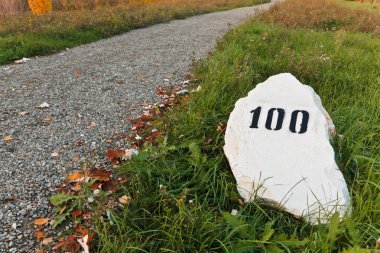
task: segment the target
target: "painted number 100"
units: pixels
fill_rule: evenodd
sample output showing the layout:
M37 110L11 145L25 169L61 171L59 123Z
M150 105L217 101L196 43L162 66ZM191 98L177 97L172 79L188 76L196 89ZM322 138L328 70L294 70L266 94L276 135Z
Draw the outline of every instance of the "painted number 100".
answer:
M303 134L307 132L308 125L309 119L309 113L304 110L296 110L292 112L290 121L289 130L293 133ZM276 131L282 129L285 116L285 110L281 108L272 108L268 110L265 126L267 130L274 130ZM250 128L258 128L258 124L262 109L262 107L258 107L250 112L253 114L251 123ZM276 127L272 128L273 117L275 110L278 115L275 126ZM297 120L300 114L302 115L302 119L299 130L297 130Z

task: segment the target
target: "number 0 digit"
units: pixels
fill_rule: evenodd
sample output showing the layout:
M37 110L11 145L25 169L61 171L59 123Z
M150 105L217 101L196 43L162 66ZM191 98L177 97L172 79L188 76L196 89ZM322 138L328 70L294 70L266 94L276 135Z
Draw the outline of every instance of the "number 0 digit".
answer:
M290 126L289 128L291 132L296 133L297 133L296 127L298 115L300 113L302 113L302 120L300 130L298 133L301 134L305 133L307 131L309 118L309 113L306 111L302 110L297 110L292 113L291 118Z
M285 110L281 108L273 108L269 110L268 113L266 122L265 127L269 130L280 130L282 127L285 115ZM277 109L278 115L276 126L274 129L271 128L273 118L273 114Z

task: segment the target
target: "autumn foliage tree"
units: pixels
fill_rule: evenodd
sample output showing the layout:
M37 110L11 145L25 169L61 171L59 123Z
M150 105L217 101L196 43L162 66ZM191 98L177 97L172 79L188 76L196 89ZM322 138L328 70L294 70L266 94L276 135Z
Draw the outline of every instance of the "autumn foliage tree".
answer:
M30 8L33 13L34 14L38 15L42 15L52 11L52 0L28 0L28 3Z

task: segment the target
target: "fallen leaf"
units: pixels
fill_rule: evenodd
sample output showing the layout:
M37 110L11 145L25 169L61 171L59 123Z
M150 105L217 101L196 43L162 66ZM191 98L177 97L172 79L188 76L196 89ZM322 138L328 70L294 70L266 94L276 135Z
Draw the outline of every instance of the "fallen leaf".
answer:
M133 131L138 130L144 127L145 125L143 121L141 120L140 120L136 122L132 128Z
M123 184L127 182L127 179L119 178L118 181L119 184Z
M81 225L77 225L79 226L74 227L74 231L82 235L82 237L87 235L89 234L89 230L87 229L83 229Z
M97 233L91 233L90 235L89 233L88 242L87 240L87 244L90 248L91 245L91 242L93 238L96 234Z
M131 197L125 195L119 198L119 202L125 205L129 204L131 200Z
M49 244L53 242L53 239L50 237L48 238L43 239L42 244L45 245Z
M80 250L80 245L77 241L77 239L75 235L69 235L65 237L64 242L63 248L64 252L69 252L74 253Z
M88 235L87 235L82 238L77 240L77 241L83 249L84 251L84 253L88 253L90 252L89 250L88 239Z
M82 211L78 209L74 210L71 214L73 218L76 218L82 214Z
M82 188L81 184L77 182L73 185L72 189L73 187L74 191L80 191Z
M35 225L40 226L44 225L45 224L49 221L49 218L42 218L40 219L36 219L34 222Z
M14 139L10 136L5 136L4 139L4 141L9 143L10 142Z
M114 141L111 139L107 139L106 142L108 143L112 143Z
M84 213L82 216L83 219L86 219L91 218L92 214L91 212L86 212L88 213Z
M59 214L62 214L67 208L67 206L65 206L62 208L61 209L59 212Z
M67 177L68 180L73 181L80 179L84 177L84 174L77 172L75 172L71 174Z
M55 152L51 153L51 157L58 157L59 156L58 152L54 151Z
M104 182L101 186L101 189L104 191L113 191L117 190L119 186L110 181L106 181L108 182Z
M118 164L120 159L122 159L125 154L125 150L117 150L109 149L107 152L107 156L109 160L110 160L112 164Z
M96 189L100 189L102 184L100 183L95 182L95 184L94 182L91 186L91 189L94 189L92 190Z
M108 181L110 180L110 176L112 172L113 171L103 170L104 169L91 168L88 175L93 179L100 181Z
M45 235L42 231L37 231L35 236L37 240L41 240Z

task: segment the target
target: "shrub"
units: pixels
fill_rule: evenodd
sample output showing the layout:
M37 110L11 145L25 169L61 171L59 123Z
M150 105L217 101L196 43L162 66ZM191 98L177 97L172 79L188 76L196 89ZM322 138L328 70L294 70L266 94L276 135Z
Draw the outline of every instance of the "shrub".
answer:
M52 11L52 0L28 0L29 6L33 14L40 15L45 14Z

